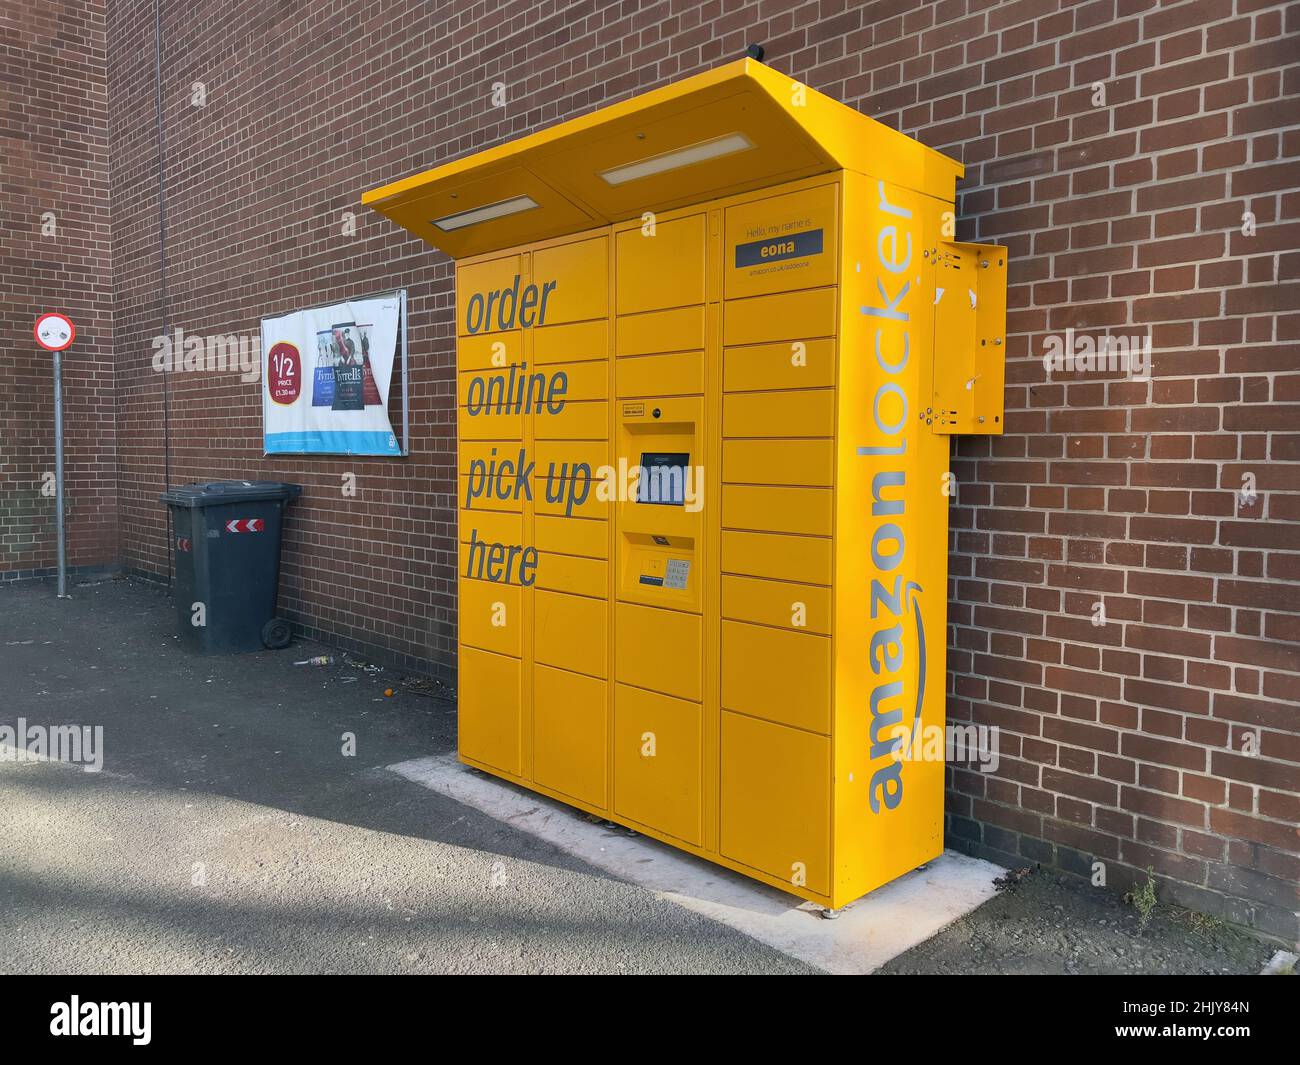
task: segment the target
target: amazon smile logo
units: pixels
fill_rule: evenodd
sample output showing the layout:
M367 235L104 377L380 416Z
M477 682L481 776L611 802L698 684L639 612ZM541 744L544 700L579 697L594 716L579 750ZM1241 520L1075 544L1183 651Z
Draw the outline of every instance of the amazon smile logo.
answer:
M905 761L912 756L917 739L920 733L926 680L926 645L924 624L918 594L922 590L917 582L909 582L905 590L905 595L909 596L914 624L914 637L917 648L917 680L914 712L911 725L906 737L906 742L901 744L898 755Z

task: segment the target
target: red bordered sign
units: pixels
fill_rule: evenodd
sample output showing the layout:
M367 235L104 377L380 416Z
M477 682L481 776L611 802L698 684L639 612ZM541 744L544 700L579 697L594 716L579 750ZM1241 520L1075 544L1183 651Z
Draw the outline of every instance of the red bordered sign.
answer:
M34 337L40 346L49 352L60 352L71 346L76 336L75 326L70 317L60 312L50 312L40 316L36 321L34 328Z

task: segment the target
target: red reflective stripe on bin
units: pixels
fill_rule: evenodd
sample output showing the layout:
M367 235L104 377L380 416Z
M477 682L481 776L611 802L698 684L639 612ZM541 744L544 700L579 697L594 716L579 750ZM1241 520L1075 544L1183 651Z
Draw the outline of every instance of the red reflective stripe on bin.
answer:
M264 523L263 519L255 518L253 519L234 519L226 523L226 528L227 532L235 533L246 532L259 532L264 530Z

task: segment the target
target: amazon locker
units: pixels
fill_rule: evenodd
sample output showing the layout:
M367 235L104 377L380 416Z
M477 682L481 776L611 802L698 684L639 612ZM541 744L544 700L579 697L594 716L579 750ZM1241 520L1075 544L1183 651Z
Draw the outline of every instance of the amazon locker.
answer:
M459 549L459 751L462 761L834 909L935 857L942 851L949 437L1001 431L1006 250L954 242L954 194L963 166L749 58L370 192L363 201L457 260Z

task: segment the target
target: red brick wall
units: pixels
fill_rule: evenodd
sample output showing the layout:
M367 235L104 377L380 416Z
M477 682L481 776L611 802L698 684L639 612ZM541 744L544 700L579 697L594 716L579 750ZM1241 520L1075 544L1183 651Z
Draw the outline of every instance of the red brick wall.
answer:
M954 770L949 798L951 842L1014 865L1042 861L1091 876L1100 861L1113 888L1151 865L1167 896L1295 940L1300 876L1300 733L1297 584L1300 363L1297 353L1300 72L1294 63L1300 7L1252 0L990 2L530 4L164 2L169 322L193 334L254 332L268 313L402 285L411 292L412 456L408 461L261 458L259 386L219 374L171 376L171 480L241 476L295 479L307 487L288 528L283 605L304 627L437 669L454 665L451 272L447 260L356 205L360 191L739 56L748 42L765 43L770 64L966 162L959 237L1006 242L1011 252L1006 436L960 441L952 569L951 718L1001 727L1002 763L994 775ZM156 497L163 480L162 379L148 365L160 321L152 15L147 5L113 5L109 49L124 561L134 570L162 576L168 567L166 528ZM1149 335L1155 351L1153 380L1043 369L1044 336L1066 330ZM1256 478L1254 501L1238 502L1245 473ZM493 82L507 85L507 107L490 106ZM357 474L357 496L341 495L341 475ZM1258 755L1240 754L1246 734L1256 730ZM357 234L344 233L345 211L357 211Z
M119 556L115 472L115 427L104 3L87 0L36 3L20 0L0 10L0 351L6 372L0 404L0 580L44 575L56 566L54 418L50 355L35 345L32 328L40 314L54 309L69 315L77 326L77 341L64 356L66 530L69 566L81 571L114 566Z

